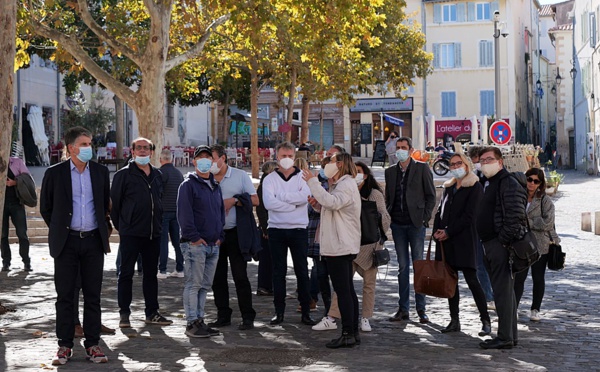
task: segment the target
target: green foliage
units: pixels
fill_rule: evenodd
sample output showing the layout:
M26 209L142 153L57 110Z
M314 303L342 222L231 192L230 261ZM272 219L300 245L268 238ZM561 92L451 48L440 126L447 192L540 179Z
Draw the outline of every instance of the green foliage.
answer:
M564 181L565 175L555 170L554 170L550 172L550 173L546 183L548 187L555 187L557 186Z
M70 111L63 111L62 114L61 121L65 130L66 130L74 126L81 126L87 128L93 135L106 133L108 125L114 125L115 119L114 110L103 107L103 97L102 93L97 93L92 95L89 105L84 102L78 97L72 98L77 102L75 105Z

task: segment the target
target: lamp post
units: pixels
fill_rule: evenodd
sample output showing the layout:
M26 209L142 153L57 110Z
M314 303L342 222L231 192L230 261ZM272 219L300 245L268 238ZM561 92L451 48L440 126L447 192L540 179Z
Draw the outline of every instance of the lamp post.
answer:
M573 81L572 88L572 101L573 119L573 123L574 145L574 150L573 159L574 169L577 170L577 144L576 117L575 110L576 106L575 101L575 80L577 75L577 71L575 67L575 60L572 61L573 66L570 71L570 75Z
M494 11L494 16L493 20L494 24L494 52L495 82L495 107L494 114L496 121L501 119L501 102L500 79L500 51L499 38L501 34L504 38L508 36L508 32L504 24L501 30L499 27L500 21L500 14L499 10Z

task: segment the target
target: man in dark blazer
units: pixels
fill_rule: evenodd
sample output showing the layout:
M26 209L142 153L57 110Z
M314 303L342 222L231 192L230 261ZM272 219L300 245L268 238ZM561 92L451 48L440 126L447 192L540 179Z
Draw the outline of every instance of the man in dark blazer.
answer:
M53 365L65 364L72 355L74 332L75 282L80 272L84 299L84 319L86 358L94 363L106 363L107 358L98 345L101 328L101 309L100 300L103 272L104 255L109 252L108 231L106 217L109 210L110 196L109 172L106 167L90 161L92 156L92 135L86 128L74 127L65 132L65 141L70 158L49 168L45 173L42 184L40 202L40 212L49 228L49 246L55 269L54 278L57 293L56 310L56 332L58 339L59 349L52 362Z
M425 232L432 214L436 199L436 194L431 170L426 163L414 161L410 156L414 150L410 137L400 137L396 143L396 156L399 162L385 170L386 194L386 206L392 219L391 228L398 260L399 308L389 321L400 321L409 319L409 295L410 291L409 278L409 244L411 249L411 257L413 261L423 259ZM416 309L421 323L429 322L425 307L425 295L415 293Z

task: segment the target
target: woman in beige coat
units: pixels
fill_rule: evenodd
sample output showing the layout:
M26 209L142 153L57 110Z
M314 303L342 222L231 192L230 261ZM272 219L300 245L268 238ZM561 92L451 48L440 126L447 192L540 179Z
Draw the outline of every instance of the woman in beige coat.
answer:
M378 269L373 263L372 259L374 250L383 249L384 238L379 241L380 242L361 246L358 254L356 258L353 262L353 273L358 272L363 279L362 314L360 325L360 330L364 332L370 332L372 329L370 325L369 320L373 315L375 299L375 293L376 277ZM386 209L384 196L380 186L374 178L372 173L368 166L361 162L355 163L358 172L355 179L358 185L359 191L362 199L376 202L378 211L381 215L383 232L388 231L391 221L390 216ZM340 313L335 292L334 294L328 316L323 318L317 325L313 326L313 330L331 330L338 329L334 319L340 319Z
M307 182L312 194L309 201L315 210L320 210L321 218L319 231L320 253L325 259L331 281L338 298L342 322L342 336L325 345L329 348L351 347L360 342L358 331L358 301L354 288L352 262L360 251L361 228L360 218L361 208L361 199L355 179L357 171L350 155L345 153L333 156L330 163L325 166L324 171L330 182L330 188L329 192L324 189L316 176L307 170L303 171L303 177Z

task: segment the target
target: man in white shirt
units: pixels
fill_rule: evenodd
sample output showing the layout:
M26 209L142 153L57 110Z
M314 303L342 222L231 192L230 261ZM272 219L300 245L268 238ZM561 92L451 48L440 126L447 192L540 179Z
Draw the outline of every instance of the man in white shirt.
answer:
M271 320L270 324L277 325L283 322L285 309L287 262L287 251L289 246L297 280L298 294L302 312L301 323L308 325L313 325L317 323L310 317L310 299L307 254L308 234L307 230L308 220L308 211L307 207L310 190L302 177L301 171L293 165L295 154L295 146L291 143L285 142L278 145L276 151L279 168L267 176L263 182L263 200L265 207L269 212L268 221L268 233L273 265L273 284L275 315Z

